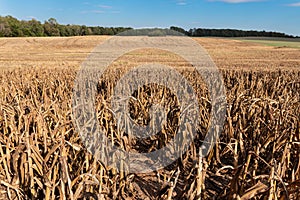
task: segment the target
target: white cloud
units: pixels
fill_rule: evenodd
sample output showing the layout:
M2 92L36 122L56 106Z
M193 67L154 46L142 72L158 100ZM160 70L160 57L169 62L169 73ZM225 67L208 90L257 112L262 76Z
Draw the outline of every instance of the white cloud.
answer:
M82 11L79 13L84 14L93 13L97 14L101 14L105 13L105 11L99 10L90 10L86 11Z
M300 7L300 2L296 3L289 4L286 6L295 7Z
M122 12L115 10L117 11L111 11L97 10L87 10L79 12L82 14L118 14Z
M113 7L108 5L104 5L102 4L100 5L92 5L90 6L96 8L93 10L86 10L79 12L82 14L88 14L92 13L97 14L105 14L103 13L110 14L108 13L112 14L116 14L121 12L116 10L110 10L114 8Z
M112 7L113 6L105 5L98 5L99 8L107 9L111 9Z
M243 3L252 2L256 2L265 1L263 0L208 0L211 1L216 1L228 3Z
M187 5L187 2L184 0L177 0L176 6L177 5L182 6Z

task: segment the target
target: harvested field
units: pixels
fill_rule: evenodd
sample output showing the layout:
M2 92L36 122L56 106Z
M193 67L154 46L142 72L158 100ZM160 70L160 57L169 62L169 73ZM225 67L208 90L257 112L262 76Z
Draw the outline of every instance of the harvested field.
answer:
M106 36L88 36L90 37L46 38L0 38L0 68L25 67L78 67L80 64L95 47L109 37ZM218 67L222 69L264 70L265 71L282 69L287 70L299 70L300 64L300 50L291 48L280 48L267 46L235 40L212 38L195 38L210 54Z
M153 140L133 140L128 133L121 133L115 129L113 115L109 108L112 89L116 82L127 69L135 65L158 60L176 67L191 83L198 97L201 106L196 139L185 154L168 167L146 174L126 174L105 166L94 158L85 148L74 126L72 117L72 95L75 76L80 64L96 45L104 41L108 37L74 37L70 38L0 38L0 152L0 199L187 199L300 199L300 191L300 50L288 48L278 48L232 40L212 38L195 38L206 49L221 70L226 88L228 107L223 131L216 145L207 157L199 158L199 149L209 124L210 104L206 86L190 68L176 65L181 58L172 54L151 49L136 51L123 56L112 65L106 76L99 81L103 86L97 102L97 112L100 125L107 131L107 136L124 149L148 152L158 149L165 145L170 137L174 136L174 124L168 122L163 133L157 135L158 144ZM136 101L132 102L132 119L137 120L138 116L146 116L149 107L148 102L153 101L151 93L152 89L161 92L159 88L141 88L135 96ZM171 102L176 102L176 98L167 92L166 97ZM178 113L169 113L169 119L176 119Z

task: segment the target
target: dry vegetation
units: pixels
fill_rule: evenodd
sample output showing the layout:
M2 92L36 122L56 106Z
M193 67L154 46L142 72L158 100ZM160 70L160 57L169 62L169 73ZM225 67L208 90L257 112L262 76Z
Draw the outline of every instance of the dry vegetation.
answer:
M200 123L197 130L197 138L184 155L170 166L148 174L126 174L104 166L86 151L77 132L74 128L71 110L72 88L78 66L96 44L103 41L105 37L57 38L0 39L0 53L1 67L0 82L0 198L17 199L85 199L195 199L199 198L208 199L300 199L300 193L300 81L300 50L268 47L238 41L215 39L197 39L210 53L222 72L227 92L228 103L226 121L223 132L215 147L207 157L199 159L199 147L209 123L209 98L205 86L194 71L184 66L177 66L181 58L153 50L144 50L125 55L107 72L110 76L100 80L103 84L98 103L99 122L104 128L109 129L108 133L123 148L145 152L152 151L160 147L173 135L174 127L172 123L168 123L163 133L157 135L156 140L162 141L159 145L151 140L135 140L125 133L121 137L115 128L109 108L111 90L117 79L128 69L123 67L124 62L128 68L135 65L158 60L176 67L191 83L197 93L201 107ZM140 103L132 102L131 117L146 116L154 91L157 95L162 92L161 88L153 87L145 87L134 94ZM169 115L170 122L177 116L175 112ZM176 102L176 98L169 94L169 102Z

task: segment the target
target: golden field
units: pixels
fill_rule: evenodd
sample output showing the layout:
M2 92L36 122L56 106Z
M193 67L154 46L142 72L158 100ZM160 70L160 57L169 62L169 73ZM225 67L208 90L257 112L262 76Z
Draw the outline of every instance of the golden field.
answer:
M0 68L25 67L78 67L94 48L108 38L108 36L88 36L86 37L73 37L63 38L59 37L43 38L0 38ZM266 70L290 69L295 70L299 70L300 57L299 56L299 49L274 47L260 45L258 44L245 42L237 40L213 38L195 38L208 52L216 63L219 68L230 69L234 69L241 68L245 70L253 69Z
M119 78L130 68L139 64L157 61L173 66L189 80L198 97L201 106L196 139L185 154L170 166L147 174L127 174L105 166L94 158L85 148L73 124L72 113L72 93L76 72L92 50L109 37L103 36L92 37L48 38L0 38L0 79L1 83L0 98L0 199L158 199L300 199L300 49L273 47L229 39L211 38L195 38L208 52L219 68L224 80L228 103L224 129L216 145L207 157L201 158L198 153L209 123L210 105L206 87L197 74L179 57L167 52L150 49L139 50L122 56L110 68L106 77L99 81L102 85L97 104L97 110L100 126L108 132L108 137L121 147L127 150L149 152L164 146L175 133L178 113L174 112L168 115L168 121L162 133L157 135L155 139L138 140L116 130L109 106L112 89ZM153 95L146 95L155 92L156 96L162 95L163 90L151 85L140 89L134 97L138 100L131 102L131 117L138 122L138 116L147 116ZM167 106L177 106L175 97L167 92Z

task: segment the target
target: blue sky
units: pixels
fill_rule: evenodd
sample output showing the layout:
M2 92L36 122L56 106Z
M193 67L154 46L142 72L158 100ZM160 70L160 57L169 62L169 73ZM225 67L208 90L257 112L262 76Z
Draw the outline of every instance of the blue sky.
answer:
M300 35L300 0L82 0L84 1L74 0L70 1L64 0L43 0L39 1L35 0L0 0L0 16L11 15L20 19L28 19L33 18L44 21L51 17L56 18L60 24L80 24L106 26L128 26L136 28L149 27L169 27L172 25L179 26L187 29L195 27L212 28L232 28L250 30L248 29L261 30L278 31L296 35Z

